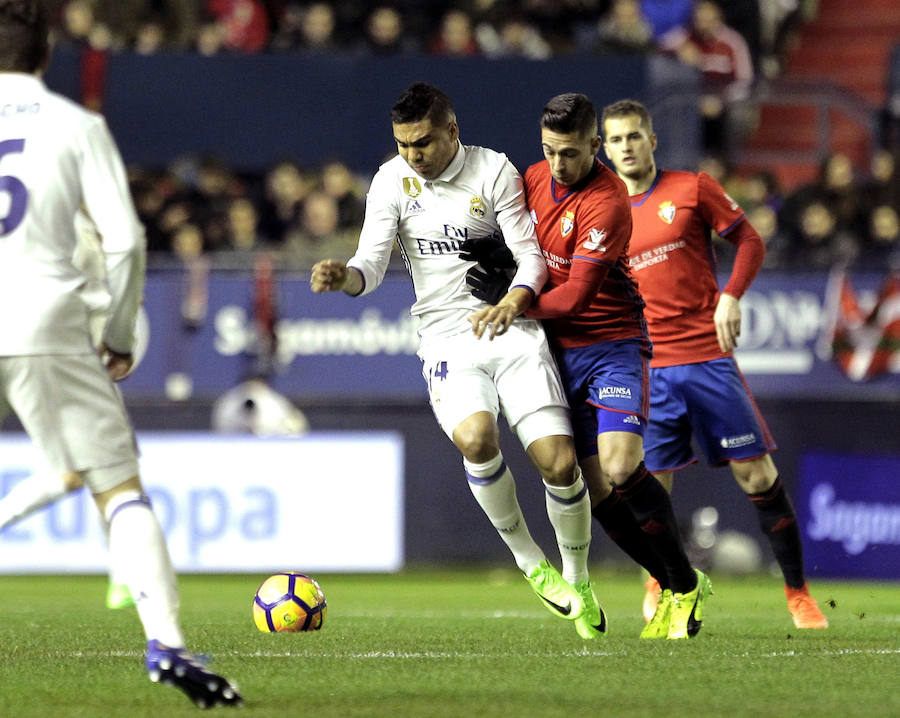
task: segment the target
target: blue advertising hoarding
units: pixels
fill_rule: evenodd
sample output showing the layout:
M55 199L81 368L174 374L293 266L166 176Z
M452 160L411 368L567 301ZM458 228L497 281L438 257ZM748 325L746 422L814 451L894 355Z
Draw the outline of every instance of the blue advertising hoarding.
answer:
M803 456L800 463L800 481L795 497L797 514L803 531L805 567L809 575L821 577L900 580L900 455L882 456L811 452Z
M425 399L425 388L417 355L416 325L408 312L413 296L410 280L404 273L389 274L382 286L366 297L352 298L340 293L312 294L305 275L280 275L277 281L277 345L273 387L287 395L311 401L333 399L392 401ZM792 397L855 400L900 400L900 351L888 357L881 371L865 378L841 366L832 355L835 320L827 275L762 273L742 300L744 320L737 358L752 390L760 397ZM150 327L150 346L141 366L122 386L127 397L214 398L239 382L257 367L253 279L244 275L211 273L207 288L207 309L203 321L187 324L180 311L187 291L185 274L176 270L150 273L144 299ZM886 277L873 274L852 277L861 308L872 308Z

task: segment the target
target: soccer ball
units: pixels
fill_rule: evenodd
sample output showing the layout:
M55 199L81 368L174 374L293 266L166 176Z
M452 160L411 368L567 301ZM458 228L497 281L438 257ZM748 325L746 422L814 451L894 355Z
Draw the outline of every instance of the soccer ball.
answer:
M269 577L260 586L255 595L252 606L253 619L258 629L263 632L298 632L318 630L322 627L326 614L326 600L321 588L313 578L297 572L286 571Z

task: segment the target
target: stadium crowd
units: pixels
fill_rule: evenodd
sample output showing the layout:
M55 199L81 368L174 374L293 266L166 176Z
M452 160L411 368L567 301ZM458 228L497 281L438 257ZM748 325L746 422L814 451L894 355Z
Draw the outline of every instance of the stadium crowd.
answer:
M837 262L883 267L886 262L900 263L900 181L891 152L876 152L869 173L858 173L845 155L835 153L824 162L818 180L787 194L768 172L745 176L731 172L723 158L752 116L752 86L758 77L776 77L792 32L810 12L810 0L771 2L718 0L386 0L374 3L357 0L133 0L47 0L52 4L59 43L93 52L195 52L205 54L276 52L387 55L406 53L541 59L566 53L666 53L690 65L703 68L702 55L707 50L732 58L726 72L704 72L700 103L706 157L698 168L713 174L742 205L768 245L767 267L821 270ZM307 266L322 257L325 245L353 250L363 211L367 178L357 177L339 157L315 169L287 160L256 174L239 174L212 157L183 158L167 168L129 168L133 193L157 264L207 255L219 266L247 266L247 256L264 247L286 266Z
M305 168L292 161L281 161L261 175L236 173L214 158L185 158L160 171L130 167L131 186L140 218L147 230L149 248L157 266L206 254L216 267L247 268L255 251L269 251L281 266L308 266L324 256L337 253L353 254L364 209L367 180L355 174L337 158L318 168ZM823 161L818 179L791 192L782 191L772 173L759 172L746 176L731 171L719 160L708 158L697 168L715 177L741 206L767 245L765 268L820 271L841 262L859 268L900 267L900 177L893 154L883 149L873 155L869 175L858 176L848 156L836 152ZM720 241L720 260L725 267L730 259L730 244Z

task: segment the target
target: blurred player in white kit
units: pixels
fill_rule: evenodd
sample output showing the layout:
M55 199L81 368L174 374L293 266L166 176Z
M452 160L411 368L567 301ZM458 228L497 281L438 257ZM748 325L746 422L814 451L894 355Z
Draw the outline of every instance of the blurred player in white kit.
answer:
M108 525L110 560L129 587L147 638L146 664L151 680L175 684L198 706L240 705L240 696L227 680L207 670L186 648L179 621L176 580L162 532L139 479L136 443L122 400L113 382L126 377L134 361L135 321L142 298L145 258L144 236L131 201L121 158L102 118L47 90L39 76L49 58L48 25L38 0L0 0L0 198L0 324L0 417L13 410L55 476L87 486ZM110 306L99 354L91 340L90 307L82 294L86 278L73 262L76 246L76 214L84 208L102 238Z

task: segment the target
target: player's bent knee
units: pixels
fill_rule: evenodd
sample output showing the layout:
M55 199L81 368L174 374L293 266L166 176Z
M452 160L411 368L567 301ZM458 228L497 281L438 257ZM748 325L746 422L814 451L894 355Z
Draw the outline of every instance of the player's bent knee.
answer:
M635 457L625 454L619 453L599 458L603 476L610 482L616 485L622 485L633 475L638 468L641 462L640 457Z
M778 476L777 470L770 456L766 455L757 459L746 461L731 461L732 473L744 492L748 494L761 493L771 488Z
M541 475L547 484L554 486L568 486L572 485L576 478L574 454L570 460L561 459L552 463L550 466L542 466L538 467Z
M499 444L499 433L491 415L486 413L479 413L463 421L454 429L452 438L454 443L466 459L474 463L483 463L496 456L500 449Z
M554 486L569 486L574 482L576 475L576 459L574 447L571 437L564 435L542 437L532 442L527 448L527 454L547 484Z

